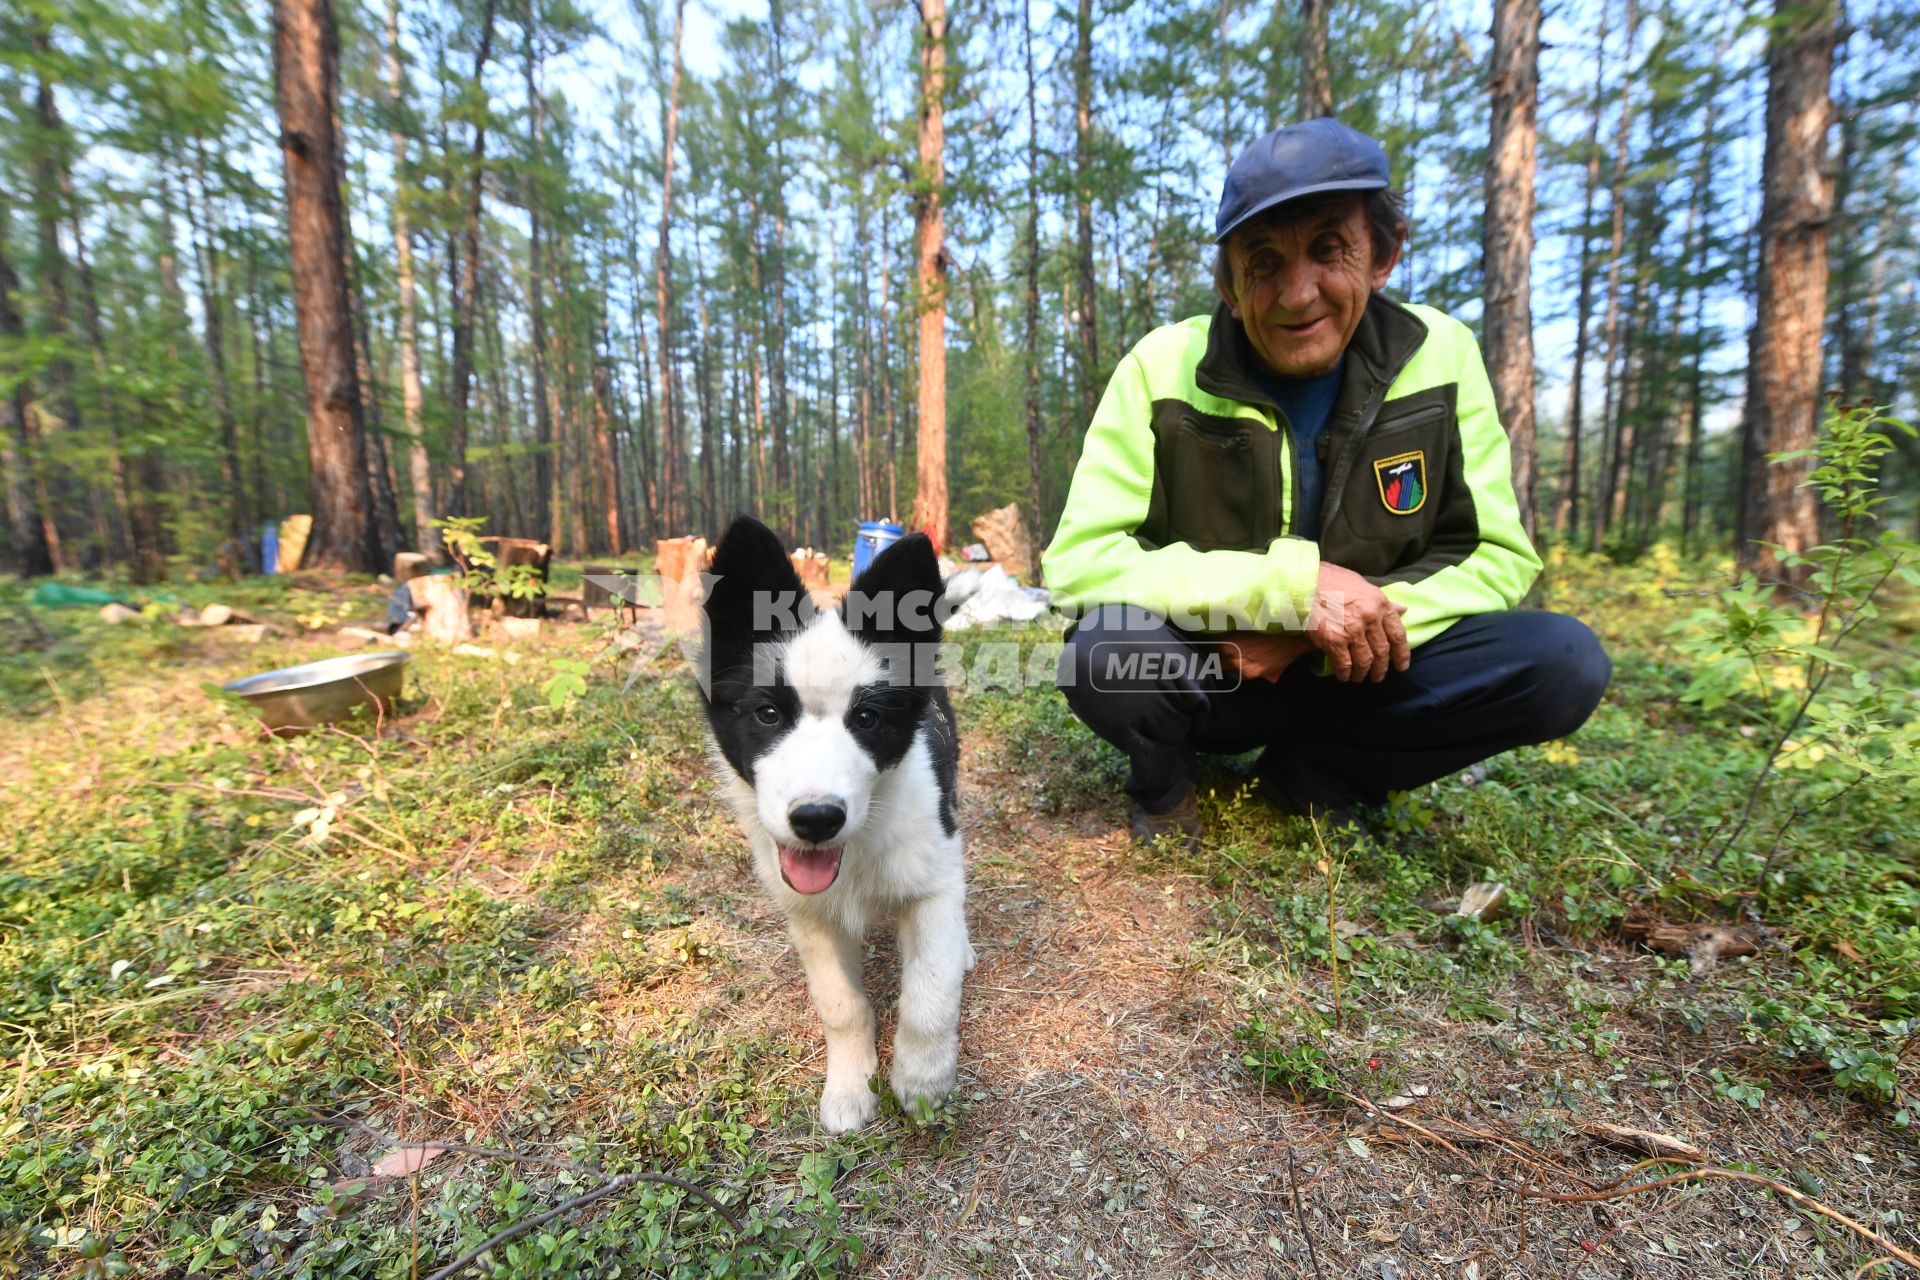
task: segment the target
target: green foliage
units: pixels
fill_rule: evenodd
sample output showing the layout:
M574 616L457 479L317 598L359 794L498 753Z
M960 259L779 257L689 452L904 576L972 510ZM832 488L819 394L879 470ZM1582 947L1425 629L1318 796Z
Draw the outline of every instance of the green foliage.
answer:
M438 531L449 553L459 567L462 588L480 596L527 600L541 598L547 589L536 568L524 563L501 565L496 554L487 548L479 531L485 526L485 517L447 517L429 522Z
M547 698L550 708L556 712L565 710L573 701L587 692L586 676L591 665L579 660L557 659L551 664L554 674L541 687L542 694Z
M1883 600L1891 588L1920 586L1920 544L1890 528L1871 532L1884 501L1879 470L1895 446L1890 432L1914 433L1870 404L1856 407L1835 404L1824 419L1814 450L1775 456L1774 465L1814 459L1804 484L1819 493L1838 531L1834 540L1794 554L1775 547L1785 574L1805 585L1790 598L1750 573L1671 628L1679 651L1694 664L1685 697L1710 712L1735 705L1768 745L1741 810L1722 835L1715 862L1724 860L1748 832L1761 791L1790 775L1797 802L1761 859L1762 881L1775 866L1777 851L1805 835L1794 828L1806 812L1866 782L1891 795L1920 796L1920 692L1901 666L1880 661L1869 646L1883 639Z

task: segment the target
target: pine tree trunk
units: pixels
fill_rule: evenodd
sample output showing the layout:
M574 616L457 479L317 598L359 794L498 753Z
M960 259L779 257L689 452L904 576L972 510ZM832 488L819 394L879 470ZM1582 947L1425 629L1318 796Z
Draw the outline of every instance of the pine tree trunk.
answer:
M23 375L0 403L0 462L4 465L6 515L14 571L25 577L61 572L58 531L51 514L38 445L38 433L33 419L28 381ZM4 242L0 242L0 339L17 346L26 341L25 323L11 301L21 284L6 256ZM0 226L6 223L5 210L0 208Z
M701 425L701 484L704 508L701 531L711 542L716 544L723 525L718 499L718 463L714 425L713 388L709 318L704 269L699 236L694 237L695 258L694 265L699 332L696 357Z
M896 453L897 432L894 412L890 333L892 318L890 311L891 292L890 255L891 238L889 226L883 221L881 251L880 361L881 419L886 431L887 512L889 521L898 521L898 483Z
M856 464L857 519L865 520L875 516L876 497L872 458L872 416L873 344L870 283L868 272L869 214L864 172L856 198L856 242L858 314L856 318L857 333Z
M544 162L545 99L538 86L540 59L535 40L535 24L528 22L523 41L523 72L530 132L530 158L524 183L523 198L529 221L528 286L532 395L536 437L534 456L530 535L558 546L558 526L552 500L556 467L553 411L548 392L548 338L544 292L546 267L543 258L542 214L544 198L540 188L539 171Z
M161 581L166 571L163 523L156 499L165 487L157 450L149 444L135 456L135 470L128 467L119 401L110 384L110 364L98 295L88 254L84 223L75 211L68 228L74 242L74 265L86 341L93 366L101 422L106 423L109 446L109 473L128 542L128 557L135 582L146 583ZM71 175L63 173L63 189L71 195Z
M610 363L596 354L592 374L594 397L595 451L598 465L597 474L606 540L605 549L615 557L623 553L619 500L616 483L618 474L614 452L612 422L612 375Z
M920 0L920 54L921 70L918 149L919 169L915 200L916 214L917 294L919 371L916 452L916 491L912 527L927 533L938 551L944 549L949 523L946 465L946 362L945 337L947 262L944 247L944 108L947 23L944 0Z
M1591 113L1585 147L1586 161L1582 220L1580 224L1575 342L1566 429L1567 447L1562 470L1561 490L1553 524L1555 538L1576 537L1581 527L1580 506L1582 444L1584 433L1584 388L1586 359L1588 354L1594 275L1591 244L1591 230L1596 200L1600 162L1598 139L1605 72L1604 57L1610 7L1603 1L1595 53L1595 79Z
M1328 52L1330 0L1301 0L1301 81L1299 105L1300 119L1307 120L1332 116L1334 112ZM1536 51L1538 19L1537 6L1534 21ZM1495 24L1496 42L1501 21L1496 17ZM1496 64L1500 54L1496 45Z
M1776 0L1774 24L1770 31L1757 310L1749 357L1754 395L1747 407L1743 462L1750 495L1738 548L1741 564L1798 586L1806 571L1785 569L1767 542L1789 553L1801 553L1819 541L1819 521L1814 494L1800 486L1810 466L1807 460L1768 466L1765 455L1811 447L1819 405L1820 351L1828 278L1827 229L1834 198L1833 177L1826 165L1826 140L1833 113L1830 84L1838 26L1832 0Z
M1613 504L1619 465L1619 421L1615 410L1618 400L1615 367L1625 368L1620 338L1622 320L1620 278L1625 225L1625 184L1633 106L1632 56L1638 24L1636 0L1625 0L1625 34L1618 125L1610 191L1612 228L1608 270L1608 293L1605 326L1606 367L1603 379L1603 413L1598 495L1591 516L1590 549L1597 553L1602 549Z
M221 295L221 268L213 206L206 178L205 146L195 138L195 168L198 187L200 216L195 218L192 200L187 201L189 225L199 263L199 289L203 312L202 338L209 369L210 398L220 427L222 481L227 495L229 535L239 543L248 564L253 563L253 543L233 396L225 354L224 331L224 299Z
M1079 394L1081 417L1079 428L1083 431L1097 408L1100 392L1097 380L1099 365L1097 322L1098 307L1092 211L1092 0L1078 0L1075 52L1073 66L1075 98L1075 164L1076 304L1080 347ZM1074 433L1076 456L1078 432Z
M1537 536L1535 485L1537 451L1534 416L1534 361L1530 293L1530 264L1533 251L1534 188L1538 95L1538 61L1541 21L1540 0L1496 0L1493 19L1492 112L1487 167L1484 253L1486 354L1498 413L1511 439L1514 486L1528 536Z
M1038 583L1041 575L1040 554L1046 542L1047 517L1044 509L1041 458L1042 418L1039 371L1039 158L1035 75L1030 11L1023 5L1021 9L1026 80L1028 209L1025 233L1025 401L1029 471L1029 533L1035 561L1029 568L1031 582Z
M392 125L390 132L396 189L392 203L393 234L395 242L403 421L410 443L408 456L414 526L414 546L437 560L440 541L430 524L436 513L431 466L424 434L423 415L424 400L417 337L416 290L406 184L407 144L401 125L405 110L405 92L399 55L398 0L386 0L386 67Z
M663 130L661 207L655 273L660 370L659 418L661 434L661 513L669 536L679 536L686 523L683 493L687 483L680 470L679 418L672 366L671 318L672 300L672 270L670 244L674 170L682 71L681 56L685 0L676 0L671 74Z
M348 245L335 128L339 44L330 0L275 0L273 29L276 94L287 192L293 287L307 402L313 526L305 549L304 566L380 572L370 515L361 396L354 354L346 254Z
M451 304L453 312L448 453L448 514L468 515L466 450L472 375L475 317L477 302L487 125L484 112L473 123L469 182L463 217L458 277L453 280ZM480 38L471 79L478 86L491 55L496 0L486 0Z

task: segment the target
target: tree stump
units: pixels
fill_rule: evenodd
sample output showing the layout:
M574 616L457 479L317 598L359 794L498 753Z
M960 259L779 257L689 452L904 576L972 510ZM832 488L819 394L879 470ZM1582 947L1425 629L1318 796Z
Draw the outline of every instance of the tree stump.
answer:
M628 606L631 602L631 581L636 575L635 569L599 564L585 564L583 570L582 606L587 609L604 608L615 609Z
M496 555L496 574L516 565L533 566L543 594L530 598L504 596L496 597L493 608L496 616L524 618L541 618L545 614L544 591L549 579L551 548L547 543L529 539L488 536L479 541Z
M1033 547L1018 503L1013 503L985 513L973 520L970 527L973 534L987 549L994 562L1007 572L1025 578L1031 577L1035 569Z
M277 572L282 574L294 572L301 566L307 542L311 533L313 521L310 514L291 515L281 523L278 533Z
M790 558L804 588L809 592L831 592L830 561L826 553L803 547L793 552Z
M392 570L392 575L397 585L406 583L429 572L429 558L423 553L402 551L395 554Z
M662 581L664 624L669 631L690 633L699 629L701 624L700 607L703 595L700 574L708 567L708 549L704 537L680 537L656 541L656 573Z
M474 628L468 610L469 594L461 585L457 575L444 574L416 577L407 584L415 609L422 614L421 628L424 636L449 645L463 643L473 638Z

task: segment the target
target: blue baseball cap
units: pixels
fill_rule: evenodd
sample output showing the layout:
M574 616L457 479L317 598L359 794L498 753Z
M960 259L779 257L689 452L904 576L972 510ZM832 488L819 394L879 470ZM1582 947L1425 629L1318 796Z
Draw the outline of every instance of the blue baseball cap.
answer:
M1320 118L1274 130L1249 146L1228 170L1216 216L1216 244L1223 243L1231 232L1251 219L1285 202L1325 192L1382 190L1390 186L1389 160L1379 141L1332 119Z

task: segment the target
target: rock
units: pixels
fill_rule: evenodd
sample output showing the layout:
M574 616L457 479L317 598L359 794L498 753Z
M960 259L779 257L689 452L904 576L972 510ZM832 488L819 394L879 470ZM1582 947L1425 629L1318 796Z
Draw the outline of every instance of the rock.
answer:
M267 624L254 623L248 624L232 625L222 628L219 633L223 639L229 639L238 643L257 644L265 639L270 630Z
M139 618L141 613L118 602L113 602L101 607L97 615L108 624L116 625Z
M207 605L199 614L199 625L208 627L225 626L234 620L235 612L231 607L219 603Z
M501 619L499 624L506 637L511 640L531 640L538 639L542 632L542 620L537 618L526 618L506 617Z
M386 635L366 627L354 626L342 626L336 632L336 636L343 642L365 645L382 643L390 639Z

